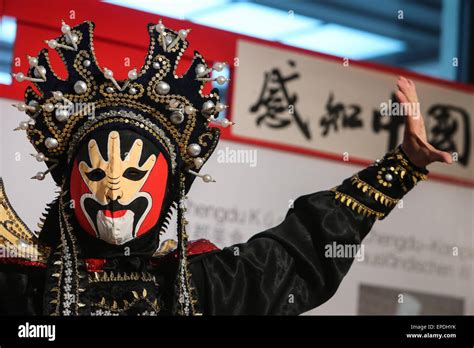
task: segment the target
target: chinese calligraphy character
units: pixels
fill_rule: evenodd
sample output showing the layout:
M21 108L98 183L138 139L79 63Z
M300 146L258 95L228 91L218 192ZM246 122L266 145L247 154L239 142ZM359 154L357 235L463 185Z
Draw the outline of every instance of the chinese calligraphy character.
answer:
M388 132L389 135L388 146L387 150L392 150L398 145L399 141L399 136L400 128L404 123L403 117L399 116L394 116L399 114L396 112L391 112L388 114L392 116L383 116L380 111L376 109L373 113L373 118L372 127L374 132L378 133L383 130ZM391 102L392 108L397 107L396 96L392 93L391 99L395 102Z
M296 72L288 76L284 77L278 68L274 68L270 72L266 72L263 86L259 97L256 103L250 107L250 112L257 113L263 107L263 111L257 118L256 123L259 127L263 123L268 126L274 128L283 128L288 127L294 120L306 139L310 140L311 136L307 122L302 120L296 108L296 103L299 97L295 94L290 94L287 88L287 83L300 77L300 74ZM288 61L291 67L295 66L294 61Z
M431 144L440 150L459 154L458 160L462 165L467 166L469 160L470 152L471 135L470 132L470 121L468 113L463 109L459 107L449 105L435 104L428 111L428 117L435 121L433 126L429 128L430 140ZM458 131L462 132L463 144L461 154L458 150L458 145L455 140L455 136Z
M342 128L359 128L363 126L362 120L358 117L361 111L361 107L355 104L351 104L346 107L342 102L338 102L334 103L334 94L332 91L329 96L328 100L326 104L326 114L322 116L320 122L320 126L324 128L322 134L323 136L327 136L331 126L333 127L334 131L338 132L338 123L341 118L342 120Z

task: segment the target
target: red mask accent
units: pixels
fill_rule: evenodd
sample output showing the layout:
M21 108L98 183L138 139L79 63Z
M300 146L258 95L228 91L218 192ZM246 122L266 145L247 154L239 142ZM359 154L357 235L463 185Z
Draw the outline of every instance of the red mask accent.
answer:
M113 222L117 219L123 218L126 213L131 211L135 214L136 218L133 225L133 238L138 237L148 232L158 223L166 191L168 175L168 164L163 154L159 153L156 161L143 185L137 194L143 194L152 199L132 199L128 205L122 206L118 210L113 204L99 205L99 202L95 202L108 220ZM89 188L80 172L78 160L75 159L71 173L70 186L70 190L71 198L74 203L74 210L76 218L81 227L90 235L104 240L110 243L110 241L100 235L97 226L92 223L97 219L97 208L95 211L96 216L81 205L81 200L88 196L94 195ZM119 242L113 244L124 244ZM139 225L136 220L140 220ZM132 238L127 238L125 242ZM94 198L88 198L90 201Z
M152 198L152 207L137 232L137 237L149 231L153 227L155 226L158 221L160 216L165 195L168 173L168 165L165 157L160 153L157 160L152 170L141 191L144 192L148 192Z

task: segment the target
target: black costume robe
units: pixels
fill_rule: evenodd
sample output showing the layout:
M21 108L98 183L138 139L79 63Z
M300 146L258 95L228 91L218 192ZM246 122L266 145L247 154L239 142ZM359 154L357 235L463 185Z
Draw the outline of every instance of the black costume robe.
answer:
M358 245L369 232L376 219L385 217L397 203L417 182L426 178L427 170L413 166L399 147L379 161L351 177L333 189L303 196L297 199L281 224L255 235L247 242L219 250L203 240L190 247L189 269L195 293L197 310L201 313L212 315L281 315L296 315L314 308L328 300L335 292L353 262L353 257L326 257L326 245ZM150 258L134 256L101 260L86 260L85 275L87 283L82 298L84 314L101 315L173 314L176 308L175 283L177 268L176 258L172 253L160 258ZM45 266L29 261L2 258L0 265L0 314L51 314L58 289L54 289L55 275L52 259Z

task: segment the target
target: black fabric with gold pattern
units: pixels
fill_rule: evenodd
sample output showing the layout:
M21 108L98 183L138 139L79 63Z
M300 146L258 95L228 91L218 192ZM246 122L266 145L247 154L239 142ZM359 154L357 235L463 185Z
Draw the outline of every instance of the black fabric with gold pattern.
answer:
M117 112L133 113L146 120L146 128L142 121L138 129L147 132L152 129L151 125L161 130L157 137L170 139L176 153L177 171L184 171L186 176L186 190L188 191L196 176L188 173L187 168L199 173L201 166L196 165L194 156L187 152L188 145L195 144L201 146L199 156L205 163L216 147L220 133L219 128L211 126L210 119L218 117L219 92L215 88L208 94L204 93L205 84L211 79L212 69L206 65L204 58L195 50L190 68L180 76L175 73L180 61L188 45L187 40L180 37L178 32L166 27L162 35L157 31L155 24L148 24L149 47L143 66L135 71L135 79L117 80L120 90L105 74L105 70L99 66L94 49L94 23L87 21L71 28L71 34L77 36L77 49L72 48L65 33L54 39L58 44L55 50L63 60L68 73L68 78L64 80L57 76L50 64L48 49L42 49L36 58L39 66L45 71L43 81L33 82L36 90L29 86L25 92L25 104L29 106L25 111L35 122L29 122L26 131L29 140L37 151L45 155L45 163L57 184L62 185L70 163L70 154L75 152L77 142L72 141L93 124L98 125L93 120L112 111ZM36 67L31 66L27 74L27 78L37 78ZM183 116L182 121L172 122L172 115L177 112ZM174 44L163 43L163 35L173 39ZM68 116L63 119L58 116L58 112L66 109ZM133 127L138 126L122 117L122 123ZM201 65L207 72L198 75L196 69ZM149 134L152 140L156 140L158 133L154 130ZM168 86L168 91L160 92L159 85Z
M350 178L346 179L341 185L331 190L335 193L335 198L355 211L361 214L374 217L378 219L383 219L396 205L403 196L409 191L420 181L427 179L428 170L424 168L420 168L414 165L408 158L399 145L396 149L386 154L382 160L378 160L371 166L355 174Z

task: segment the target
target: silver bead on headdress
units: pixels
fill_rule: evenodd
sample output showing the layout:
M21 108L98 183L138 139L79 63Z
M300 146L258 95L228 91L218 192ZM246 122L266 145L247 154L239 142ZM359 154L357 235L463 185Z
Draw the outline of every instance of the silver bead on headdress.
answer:
M82 139L92 132L105 125L110 126L125 124L129 127L137 127L161 145L172 165L177 194L174 201L178 211L178 246L179 258L178 291L179 305L178 312L185 315L196 313L187 265L187 241L184 197L195 178L199 177L205 182L214 182L210 175L198 173L216 147L220 133L219 129L211 126L215 124L226 127L232 124L227 118L218 118L219 113L228 107L220 102L217 88L207 94L203 94L204 85L212 80L221 85L229 81L225 76L210 77L213 71L221 72L226 64L218 62L209 67L199 52L194 52L194 59L188 71L180 77L176 73L176 68L187 46L188 29L174 31L166 27L160 19L159 24L148 24L150 40L148 52L143 66L129 71L126 80L120 81L115 78L112 70L98 65L93 46L93 23L87 21L72 28L63 21L60 36L45 41L49 48L57 52L66 66L69 77L64 80L57 76L50 66L47 49L42 49L37 57L28 56L29 68L27 73L18 72L12 75L17 82L29 81L36 88L28 87L25 93L25 101L14 105L18 110L27 114L30 119L21 121L16 130L25 130L29 140L38 152L33 157L49 166L47 170L32 177L42 181L49 172L63 189L62 195L66 194L64 187L65 177L73 156Z
M199 175L199 170L212 152L217 142L219 130L208 126L214 124L226 128L234 123L225 118L218 118L217 114L228 107L220 102L216 88L208 96L201 93L206 82L215 81L219 84L225 84L228 80L225 76L210 77L213 71L221 72L227 63L216 62L209 68L200 54L195 51L193 63L187 72L182 76L176 76L176 67L188 44L186 40L190 30L182 29L177 32L166 28L160 19L158 24L148 26L150 37L150 44L145 63L141 69L135 68L129 71L126 81L117 81L112 70L98 66L93 47L93 23L85 22L72 28L63 21L61 28L62 36L45 41L50 49L56 50L66 65L69 75L67 80L60 79L54 72L49 64L48 49L43 49L37 57L28 56L30 68L26 75L20 72L12 74L17 82L30 81L41 94L37 94L30 86L25 92L25 102L14 105L19 111L26 112L30 119L22 121L15 130L26 130L29 140L40 153L45 153L45 162L49 168L43 174L51 172L58 183L62 182L63 168L67 165L64 153L70 152L69 145L74 134L92 117L108 109L124 107L138 111L160 127L176 145L177 151L184 162L187 178L187 190L193 180L188 177L200 177L206 182L212 182L207 175ZM37 175L33 178L43 179L45 175Z

